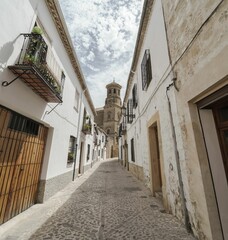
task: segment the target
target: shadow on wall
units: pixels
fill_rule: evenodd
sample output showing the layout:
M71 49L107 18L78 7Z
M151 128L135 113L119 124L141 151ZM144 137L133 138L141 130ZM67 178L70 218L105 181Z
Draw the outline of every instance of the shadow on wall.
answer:
M7 66L7 63L13 52L14 48L14 44L19 37L20 35L17 38L11 42L8 42L4 44L4 45L0 47L0 70L2 73Z

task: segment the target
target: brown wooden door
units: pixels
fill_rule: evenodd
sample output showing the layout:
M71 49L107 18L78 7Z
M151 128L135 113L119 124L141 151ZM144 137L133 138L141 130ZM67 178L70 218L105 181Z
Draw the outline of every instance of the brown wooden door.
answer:
M35 203L39 180L47 132L47 128L40 124L34 121L0 106L0 225L28 208Z
M213 111L215 119L218 134L221 150L221 151L223 158L224 167L226 175L227 181L228 183L228 97L226 97L216 103L213 107Z

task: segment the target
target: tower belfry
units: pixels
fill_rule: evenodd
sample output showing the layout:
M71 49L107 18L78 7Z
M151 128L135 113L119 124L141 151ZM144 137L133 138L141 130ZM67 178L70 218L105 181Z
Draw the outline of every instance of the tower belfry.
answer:
M108 141L107 148L106 152L107 158L114 157L118 157L118 145L117 141L118 133L118 125L121 114L121 108L122 104L120 95L121 85L115 82L115 78L114 77L112 82L106 85L107 93L107 95L105 100L105 104L103 108L98 108L96 109L97 115L95 118L95 122L107 133L108 137Z

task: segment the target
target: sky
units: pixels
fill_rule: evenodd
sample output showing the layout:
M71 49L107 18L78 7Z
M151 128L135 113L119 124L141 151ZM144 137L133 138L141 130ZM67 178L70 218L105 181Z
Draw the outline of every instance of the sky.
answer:
M115 79L118 84L122 85L121 93L121 97L124 97L128 76L134 51L143 2L143 0L59 0L62 11L78 57L91 97L96 108L104 106L106 95L106 85L110 83Z

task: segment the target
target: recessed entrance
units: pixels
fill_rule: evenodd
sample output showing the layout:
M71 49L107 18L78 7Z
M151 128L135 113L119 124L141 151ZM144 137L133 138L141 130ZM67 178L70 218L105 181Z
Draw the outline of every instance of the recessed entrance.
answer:
M149 134L150 148L151 166L151 176L152 192L154 196L159 195L161 198L162 194L162 179L161 174L160 155L159 146L158 131L157 122L150 127L149 128Z
M228 215L227 217L228 207L227 203L228 201L228 87L225 87L220 90L202 100L198 103L199 113L202 128L204 135L205 143L207 151L211 173L213 181L215 194L217 200L217 204L220 217L221 224L223 231L224 239L228 240Z

